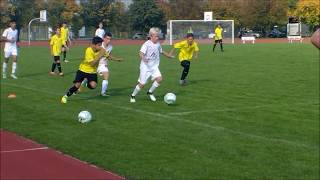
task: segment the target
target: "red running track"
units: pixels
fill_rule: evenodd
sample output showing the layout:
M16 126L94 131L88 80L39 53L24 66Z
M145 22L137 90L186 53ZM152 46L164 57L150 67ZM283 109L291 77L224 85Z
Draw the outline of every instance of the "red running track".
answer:
M37 143L31 140L22 137L8 131L0 130L1 149L1 153L0 157L1 161L1 180L33 180L35 179L40 180L124 180L125 178L99 168L54 150Z

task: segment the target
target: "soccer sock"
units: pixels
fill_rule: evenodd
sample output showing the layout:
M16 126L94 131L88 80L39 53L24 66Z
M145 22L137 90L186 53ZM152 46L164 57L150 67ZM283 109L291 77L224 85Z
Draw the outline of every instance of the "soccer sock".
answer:
M62 72L61 63L57 63L57 67L60 73Z
M184 68L182 72L181 79L182 80L184 80L187 76L189 71L190 65L190 63L185 63L183 66Z
M156 88L160 86L160 84L156 81L154 81L148 92L153 93Z
M72 86L68 91L66 95L69 97L75 92L77 92L78 88L74 86Z
M12 74L15 74L17 67L17 62L13 62L12 67Z
M51 72L54 72L56 67L56 63L55 62L53 63L52 64Z
M66 51L64 51L63 54L63 60L67 59L66 58Z
M223 44L221 42L220 45L221 51L223 51Z
M2 73L5 74L6 74L6 71L8 63L4 62L3 61Z
M216 44L216 42L213 47L213 52L215 50Z
M101 94L104 94L107 90L108 84L108 80L103 80L102 83L102 87Z
M136 86L132 94L132 96L136 96L141 89L138 84L137 86L136 84Z

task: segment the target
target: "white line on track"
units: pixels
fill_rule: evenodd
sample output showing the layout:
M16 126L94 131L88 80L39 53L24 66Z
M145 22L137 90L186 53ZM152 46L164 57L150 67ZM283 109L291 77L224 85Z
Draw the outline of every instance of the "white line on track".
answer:
M208 124L190 120L184 118L180 118L172 116L159 113L142 110L125 106L121 106L113 104L106 102L101 102L99 101L87 100L94 103L98 103L111 106L112 107L128 111L131 111L149 115L163 118L162 120L170 119L195 125L199 127L207 128L212 129L219 131L224 131L232 134L245 136L248 137L255 139L267 141L272 142L281 143L293 146L307 148L319 151L319 146L313 146L302 143L297 142L279 138L275 138L258 135L253 134L235 130L220 126L216 126ZM1 83L4 85L9 85L9 86L21 88L53 95L61 96L61 94L55 93L50 92L52 91L47 91L29 87L16 85L17 84L5 83Z
M33 148L23 149L13 150L1 151L1 153L6 153L21 152L32 151L43 150L50 149L47 147L42 147L38 148Z

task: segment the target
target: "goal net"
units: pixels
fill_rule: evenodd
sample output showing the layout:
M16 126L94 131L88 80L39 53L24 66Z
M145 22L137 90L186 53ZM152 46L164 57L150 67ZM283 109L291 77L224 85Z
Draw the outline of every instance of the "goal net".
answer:
M166 44L170 44L171 45L177 41L181 40L185 37L188 32L193 32L194 36L198 43L212 43L214 36L214 30L216 26L216 25L220 24L223 29L223 39L224 43L234 43L234 20L213 20L209 21L201 20L169 20L167 23L167 29Z

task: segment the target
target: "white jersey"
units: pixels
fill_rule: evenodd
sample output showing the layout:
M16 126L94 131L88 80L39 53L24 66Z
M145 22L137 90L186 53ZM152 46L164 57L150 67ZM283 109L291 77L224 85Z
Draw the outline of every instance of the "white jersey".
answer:
M103 42L101 46L101 47L105 49L106 50L106 54L107 53L110 55L113 48L111 44L108 44L108 46L105 46ZM99 66L102 65L107 65L108 63L108 59L106 57L102 57L99 62Z
M4 51L8 51L10 49L18 47L16 45L16 43L18 39L18 33L17 29L13 30L11 27L6 29L5 30L2 35L2 37L7 39L10 40L14 40L13 44L12 42L5 42L5 46Z
M98 28L95 33L95 36L97 36L103 39L105 34L105 33L104 29L100 28Z
M160 63L160 53L162 53L162 48L159 42L155 43L154 44L151 40L147 40L142 46L140 50L145 56L145 58L146 62L142 60L141 59L140 68L145 67L146 67L149 69L151 69L158 68L158 67Z

